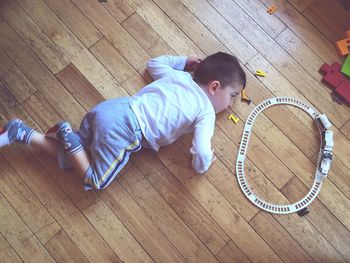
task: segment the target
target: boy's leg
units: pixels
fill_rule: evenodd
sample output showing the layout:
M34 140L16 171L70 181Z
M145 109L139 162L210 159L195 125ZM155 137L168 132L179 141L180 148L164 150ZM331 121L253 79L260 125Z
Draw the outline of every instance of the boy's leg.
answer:
M4 146L9 145L14 142L17 142L30 145L35 149L49 154L54 157L57 157L60 145L57 141L46 138L44 134L40 133L29 127L22 121L18 119L15 119L8 122L0 133L0 148Z
M84 149L80 141L79 137L73 130L71 126L68 122L63 122L59 123L55 126L49 129L47 135L51 137L55 137L64 147L64 155L67 157L81 177L84 178L87 170L90 166L90 161L87 153Z
M34 129L33 129L29 127L19 119L15 119L8 122L0 133L0 148L4 146L9 145L14 142L17 142L25 144L30 144L32 137L35 132Z

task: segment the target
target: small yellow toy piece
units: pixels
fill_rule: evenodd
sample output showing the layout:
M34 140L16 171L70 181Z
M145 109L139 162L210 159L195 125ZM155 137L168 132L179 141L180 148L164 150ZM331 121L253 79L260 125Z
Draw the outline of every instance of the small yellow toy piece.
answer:
M249 105L251 102L251 101L245 93L245 89L242 89L241 94L241 101L244 102L245 102Z
M228 119L234 121L232 122L237 123L239 120L239 118L233 114L230 114Z
M263 77L267 76L266 75L266 73L264 71L260 70L256 70L255 75Z
M273 5L267 9L267 11L270 15L274 13L277 9L278 8L274 5Z

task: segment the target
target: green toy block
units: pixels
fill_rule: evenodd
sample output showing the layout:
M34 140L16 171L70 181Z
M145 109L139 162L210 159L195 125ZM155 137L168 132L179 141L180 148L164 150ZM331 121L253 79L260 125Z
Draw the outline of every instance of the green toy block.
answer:
M349 54L346 59L341 69L341 72L349 77L350 77L350 54Z

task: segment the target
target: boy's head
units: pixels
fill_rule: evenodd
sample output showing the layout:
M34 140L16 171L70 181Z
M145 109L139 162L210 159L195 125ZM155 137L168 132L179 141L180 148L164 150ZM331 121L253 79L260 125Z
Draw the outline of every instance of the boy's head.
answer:
M205 58L196 68L194 72L194 81L203 88L212 103L216 113L220 112L227 109L232 105L234 97L239 94L246 84L246 76L237 59L233 56L222 52L218 52Z

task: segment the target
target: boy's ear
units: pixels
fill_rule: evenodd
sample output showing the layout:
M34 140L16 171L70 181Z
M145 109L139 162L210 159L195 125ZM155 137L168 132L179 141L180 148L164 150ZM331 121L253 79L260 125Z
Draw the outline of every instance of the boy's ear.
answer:
M215 94L221 87L221 85L219 81L215 80L210 82L209 82L208 86L208 90L211 95L215 95Z

